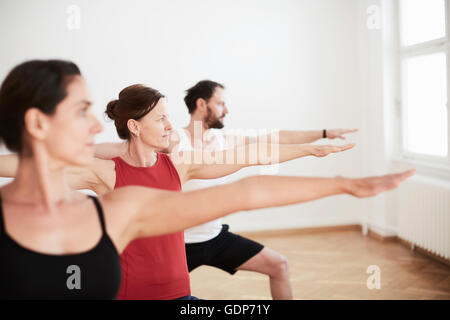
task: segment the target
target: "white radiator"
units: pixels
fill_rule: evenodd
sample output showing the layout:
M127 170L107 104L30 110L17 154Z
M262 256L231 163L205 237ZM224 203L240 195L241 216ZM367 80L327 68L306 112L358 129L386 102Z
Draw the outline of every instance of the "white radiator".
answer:
M450 182L416 176L402 184L398 190L398 234L399 237L412 243L412 244L427 250L445 259L450 259Z

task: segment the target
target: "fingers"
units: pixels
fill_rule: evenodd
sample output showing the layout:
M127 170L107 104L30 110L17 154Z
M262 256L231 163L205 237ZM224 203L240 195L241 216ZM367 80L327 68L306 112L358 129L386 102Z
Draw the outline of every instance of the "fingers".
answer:
M333 130L329 130L330 134L328 137L329 139L333 139L338 138L344 140L347 138L343 135L349 133L357 132L360 129L335 129Z
M350 144L340 145L339 146L333 145L328 145L322 146L319 150L321 149L325 154L334 153L336 153L348 150L352 148L357 144L353 143L348 143Z
M340 129L340 134L344 134L356 132L360 129Z
M412 169L398 173L390 174L386 176L388 176L395 179L400 179L398 180L402 181L410 177L415 174L416 170L417 169Z
M330 145L316 146L316 148L315 155L320 157L325 156L331 153L337 153L351 149L357 144L353 143L347 143L349 144L341 145Z
M404 180L412 176L416 173L416 169L413 168L413 169L408 170L401 173L400 172L402 179L403 180Z
M415 169L411 169L406 171L398 173L383 175L385 176L377 176L366 178L358 180L364 182L360 186L360 190L354 194L358 197L364 197L373 196L386 191L392 190L398 187L400 183L415 174L416 170Z
M343 145L339 146L338 145L338 149L337 152L344 151L351 149L357 144L354 143L350 143L348 144Z
M394 174L387 175L388 181L390 181L388 189L393 189L398 187L400 183L415 174L416 170L415 169L411 169L406 171Z
M352 133L355 132L359 131L359 129L335 129L335 131L336 131L340 134ZM332 131L334 130L329 130Z

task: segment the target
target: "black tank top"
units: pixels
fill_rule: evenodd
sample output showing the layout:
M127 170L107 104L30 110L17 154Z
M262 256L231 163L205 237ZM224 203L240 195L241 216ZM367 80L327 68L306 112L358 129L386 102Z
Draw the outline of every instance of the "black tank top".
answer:
M5 231L1 200L0 196L0 299L115 299L120 286L120 279L121 275L119 254L106 232L102 209L96 197L91 197L97 209L102 229L102 237L94 248L82 253L58 255L40 253L24 248L11 238Z

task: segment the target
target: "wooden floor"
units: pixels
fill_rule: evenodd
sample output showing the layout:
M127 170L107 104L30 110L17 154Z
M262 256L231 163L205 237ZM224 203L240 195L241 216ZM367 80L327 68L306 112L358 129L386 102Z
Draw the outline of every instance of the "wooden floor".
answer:
M372 238L363 236L360 231L352 230L299 235L251 237L256 240L288 257L294 299L441 299L450 300L450 267L411 250L397 242L381 242ZM191 272L192 294L203 299L271 299L268 277L260 274L240 270L233 276L212 267L203 266ZM370 275L366 271L369 265L378 265L381 271L381 289L368 290L366 282Z

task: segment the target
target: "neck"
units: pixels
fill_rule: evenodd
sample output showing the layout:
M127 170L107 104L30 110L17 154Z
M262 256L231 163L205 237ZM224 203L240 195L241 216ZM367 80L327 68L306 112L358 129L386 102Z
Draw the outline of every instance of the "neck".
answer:
M188 125L184 128L187 130L191 133L191 137L194 134L195 130L200 130L201 127L202 133L203 133L210 129L209 128L207 124L203 119L203 118L195 114L193 115L191 115L190 121Z
M153 166L156 162L157 158L156 149L152 147L146 146L140 140L136 139L132 139L129 143L127 152L124 157L131 164L138 167L148 167Z
M192 145L194 146L200 144L200 146L203 142L205 135L204 137L205 132L209 129L205 121L204 121L197 116L193 115L190 120L189 124L184 129L188 131L190 135Z
M48 157L43 154L36 153L33 157L20 158L16 177L12 183L5 187L5 191L8 195L8 201L29 205L35 205L42 206L50 213L56 212L56 207L59 203L71 200L73 193L64 178L64 167L50 162Z

